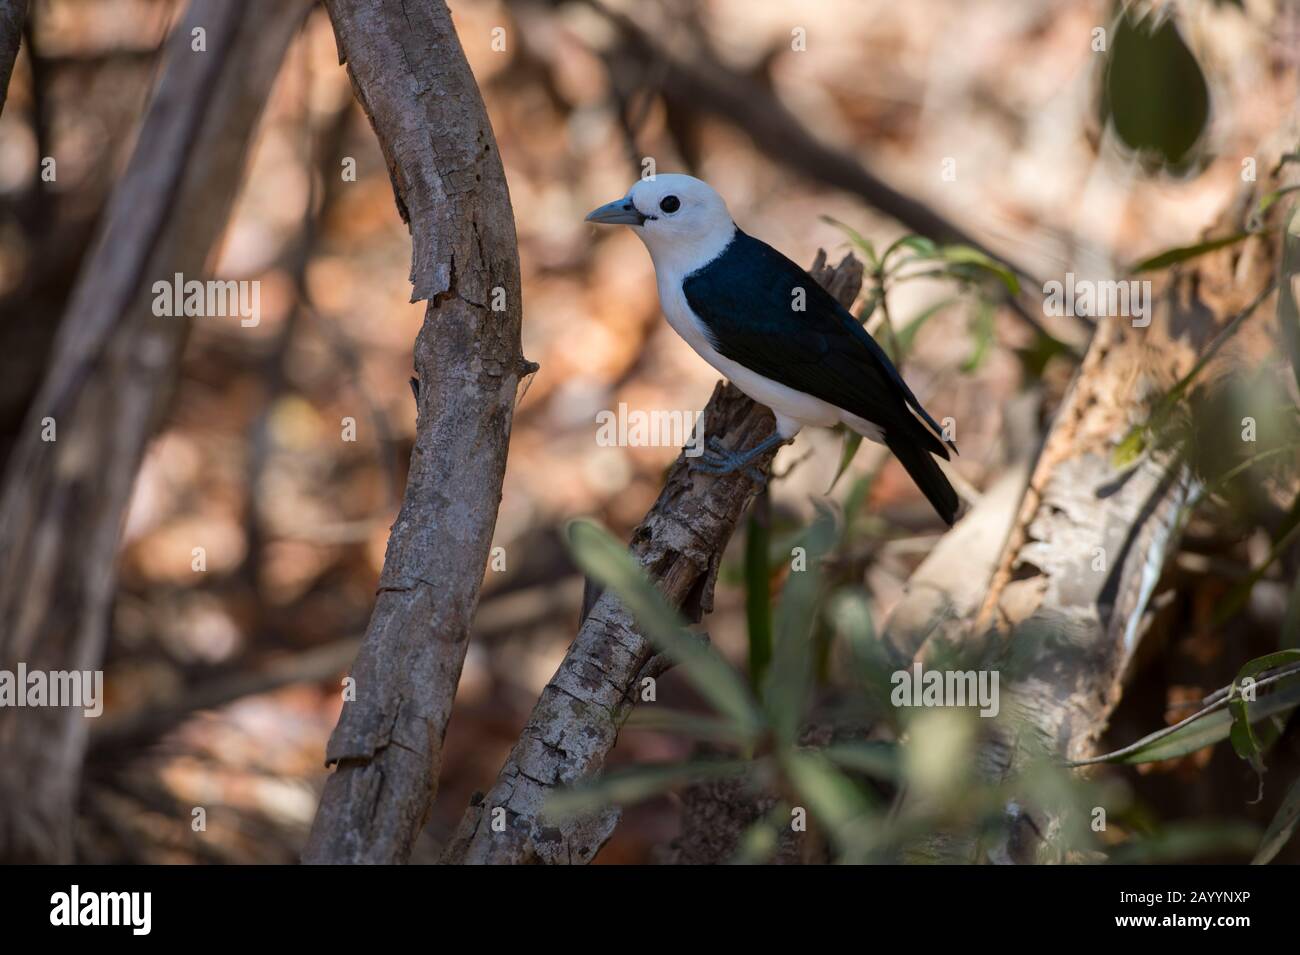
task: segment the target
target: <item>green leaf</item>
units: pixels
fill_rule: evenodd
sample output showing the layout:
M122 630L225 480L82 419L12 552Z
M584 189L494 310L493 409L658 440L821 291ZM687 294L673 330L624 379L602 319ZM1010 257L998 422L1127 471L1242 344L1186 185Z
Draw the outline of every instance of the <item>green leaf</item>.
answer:
M1250 236L1250 232L1243 232L1228 236L1216 238L1192 245L1173 248L1133 264L1129 271L1134 274L1163 269L1168 267L1235 244Z
M619 541L602 528L590 521L578 520L570 523L568 530L569 546L575 561L585 574L615 593L644 630L645 636L680 667L687 680L722 714L732 720L741 731L754 736L761 728L762 718L742 680L718 653L686 630L684 622L647 578L642 568Z
M1172 417L1174 412L1203 369L1208 365L1218 352L1235 334L1246 320L1272 292L1277 283L1271 282L1255 298L1232 318L1216 336L1202 353L1189 371L1154 403L1152 410L1146 422L1134 425L1113 452L1113 463L1118 468L1126 467L1147 448L1153 436L1159 433Z
M1019 294L1019 281L1010 268L980 250L964 245L951 245L939 248L939 256L951 266L967 266L990 273L999 279L1011 295ZM959 272L955 272L960 277L968 277Z
M856 742L834 743L822 748L821 752L837 765L845 769L858 772L884 780L897 780L901 772L901 762L898 744L884 741L860 741Z
M1283 197L1300 189L1300 185L1293 184L1278 189L1268 193L1261 198L1256 208L1250 218L1254 223L1259 224L1269 209Z
M1220 627L1235 615L1247 602L1253 590L1254 585L1265 576L1269 569L1281 556L1300 533L1300 519L1291 524L1273 544L1265 560L1245 577L1237 581L1217 603L1212 623L1215 628ZM1287 517L1294 520L1296 505L1300 505L1300 495L1298 495L1292 507L1292 514Z
M1110 856L1110 863L1124 865L1179 862L1228 853L1244 853L1252 851L1258 840L1258 831L1256 827L1239 823L1217 824L1206 825L1192 824L1173 825L1155 835L1137 838L1117 848Z
M929 319L957 301L957 298L947 298L934 303L909 321L897 334L897 341L901 356L905 356L910 352L919 331Z
M1037 331L1028 347L1016 348L1015 353L1020 362L1025 378L1032 381L1042 378L1050 361L1057 356L1073 357L1071 350L1064 342L1042 331Z
M1283 650L1254 659L1244 664L1234 679L1228 699L1233 722L1230 734L1232 744L1239 757L1248 761L1257 774L1264 774L1263 754L1275 742L1281 731L1272 719L1261 721L1261 727L1257 733L1248 711L1248 702L1242 695L1242 684L1247 680L1255 682L1258 675L1268 670L1273 670L1300 659L1300 650Z
M770 812L744 832L739 841L736 853L729 863L735 865L759 865L767 863L778 849L781 834L785 831L790 819L790 806L780 801Z
M882 297L877 286L870 291L858 316L858 323L864 325L869 321Z
M880 261L880 265L883 270L894 252L905 248L917 253L905 261L910 262L931 259L938 254L938 247L934 241L923 236L912 234L901 237L893 242L886 250Z
M680 786L701 780L741 776L753 769L754 763L744 760L703 760L694 762L635 766L608 772L592 780L567 788L557 789L547 797L543 811L545 817L553 820L594 813L613 805L627 805L643 801Z
M749 656L749 677L751 689L757 690L761 685L772 656L771 566L769 562L769 550L771 545L770 498L766 487L755 497L747 522L744 559L745 603Z
M994 341L994 310L992 305L981 299L976 305L976 315L972 327L975 337L975 346L971 356L961 365L961 370L966 373L972 373L981 366L991 349Z
M838 466L831 484L827 489L826 494L829 495L851 464L859 449L863 440L862 436L856 432L846 429L844 433L844 440Z
M732 722L722 718L668 708L659 704L646 704L632 709L626 724L627 728L666 733L685 738L720 743L743 745L749 742L748 737Z
M895 667L888 657L875 630L871 613L871 605L867 592L859 587L845 587L836 593L828 607L828 615L837 635L847 643L854 666L854 676L873 705L876 716L897 729L899 709L890 703L892 688L891 678Z
M1226 697L1217 700L1179 723L1151 734L1124 748L1102 756L1071 762L1071 767L1103 763L1133 765L1175 758L1211 746L1229 737L1233 721ZM1249 706L1248 715L1251 722L1288 712L1300 704L1300 679L1295 679L1296 674L1288 674L1291 679L1276 680L1271 676L1259 681L1261 689L1268 680L1273 689Z
M1136 462L1149 446L1149 435L1147 425L1143 423L1132 427L1125 436L1116 446L1112 453L1112 466L1118 470L1124 470Z
M1211 108L1209 86L1196 57L1183 38L1175 16L1142 16L1146 8L1128 7L1112 25L1098 106L1102 125L1111 125L1117 140L1132 150L1148 169L1166 167L1181 171L1191 167L1199 155L1198 147L1209 123Z
M863 252L869 267L873 270L877 267L878 261L873 243L850 226L832 217L823 215L821 220L843 231L848 237L851 243Z
M1251 864L1256 865L1268 864L1293 836L1300 820L1300 779L1296 780L1288 791L1282 803L1263 836Z
M870 827L876 816L874 804L856 784L821 753L810 750L792 750L785 754L781 764L789 780L828 835L833 844L842 852L859 858L868 851L874 840Z
M820 510L801 542L805 555L802 570L790 569L776 610L774 658L763 697L771 724L779 740L792 746L797 737L813 675L813 646L810 638L822 579L821 560L835 542L835 523L833 515L825 509Z

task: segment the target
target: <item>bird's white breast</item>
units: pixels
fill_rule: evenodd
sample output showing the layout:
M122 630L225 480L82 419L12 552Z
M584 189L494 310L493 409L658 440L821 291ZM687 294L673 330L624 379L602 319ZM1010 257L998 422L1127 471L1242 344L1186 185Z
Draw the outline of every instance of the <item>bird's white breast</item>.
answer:
M669 324L704 360L724 375L743 392L757 402L770 408L776 417L778 430L783 437L791 438L805 425L828 427L843 421L872 440L879 440L879 429L867 422L811 395L798 391L755 372L719 353L712 345L705 326L690 307L682 290L682 278L657 271L657 283L662 309Z

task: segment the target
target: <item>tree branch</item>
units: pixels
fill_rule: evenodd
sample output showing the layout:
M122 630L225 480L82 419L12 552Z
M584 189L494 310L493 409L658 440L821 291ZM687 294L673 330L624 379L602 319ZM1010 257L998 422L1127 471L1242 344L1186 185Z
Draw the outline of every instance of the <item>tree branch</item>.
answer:
M588 818L550 824L541 818L546 798L557 789L599 773L644 679L657 676L665 667L615 596L607 592L596 601L554 677L549 681L491 791L468 809L441 860L445 863L588 863L610 835L620 815L616 808ZM670 602L697 623L712 607L714 587L722 555L739 521L758 490L754 482L742 473L715 476L689 471L685 455L679 455L654 506L633 533L629 549ZM729 384L718 384L698 424L732 448L748 448L770 435L775 427L771 413ZM850 308L862 284L862 266L850 254L834 269L826 267L823 251L812 268L813 277ZM765 454L756 464L766 475L775 453ZM494 829L494 809L504 809L504 829Z
M303 858L310 863L405 862L431 806L439 777L443 742L496 522L517 388L522 368L520 278L513 214L493 130L444 3L415 4L326 0L341 57L387 161L399 211L412 230L412 299L429 301L414 352L419 381L417 433L404 500L389 541L375 608L352 673L357 697L346 702L325 754L335 771L328 780Z
M107 210L105 225L79 277L57 339L48 375L30 410L10 460L0 508L0 666L12 670L20 660L33 670L81 670L98 668L103 657L122 520L142 454L171 393L189 319L154 315L152 282L179 274L199 275L222 229L239 183L246 150L289 40L309 9L305 2L278 4L252 17L243 2L196 0L168 42L168 62L141 129L138 146ZM71 707L3 708L0 714L0 859L53 862L70 859L75 798L88 729L81 710ZM206 51L193 50L191 29L206 30ZM52 419L58 439L49 441L45 419Z

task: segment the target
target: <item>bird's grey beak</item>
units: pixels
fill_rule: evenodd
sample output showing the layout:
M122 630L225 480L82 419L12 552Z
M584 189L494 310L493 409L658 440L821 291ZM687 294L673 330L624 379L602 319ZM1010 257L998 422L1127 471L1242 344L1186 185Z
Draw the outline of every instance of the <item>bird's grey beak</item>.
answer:
M585 217L585 221L603 224L625 224L637 226L642 225L647 217L638 210L629 198L624 197L604 205L592 211Z

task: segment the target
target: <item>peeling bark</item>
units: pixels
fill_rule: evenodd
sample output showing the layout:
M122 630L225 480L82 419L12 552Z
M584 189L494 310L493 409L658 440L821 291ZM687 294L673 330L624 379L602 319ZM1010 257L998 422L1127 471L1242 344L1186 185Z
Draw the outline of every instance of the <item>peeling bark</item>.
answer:
M252 17L243 2L196 0L169 40L167 63L141 129L138 146L107 210L106 223L74 289L55 347L50 368L10 458L0 511L0 667L13 670L20 660L32 670L87 670L99 667L103 658L122 520L142 454L169 397L190 320L153 315L151 285L156 280L201 273L236 195L247 147L288 43L309 8L305 2L278 4ZM8 861L67 861L71 859L74 810L88 727L80 709L69 707L5 708L0 714L0 857ZM206 53L191 50L191 28L206 28ZM42 439L46 417L57 426L57 440Z
M444 3L415 4L327 0L342 63L346 63L357 98L371 121L389 169L399 211L412 231L412 299L430 303L413 352L419 378L417 431L407 488L388 544L376 605L354 667L355 699L346 702L327 749L326 762L337 767L327 782L303 859L312 863L405 862L426 819L439 779L443 740L464 658L499 507L517 385L529 368L520 351L520 275L514 223L504 172L486 110Z
M490 792L469 807L442 858L443 863L587 863L594 857L617 823L620 810L612 808L592 818L550 823L541 818L545 799L555 790L599 773L631 708L642 678L658 675L665 667L615 596L607 592L596 601L554 677L548 683ZM690 472L685 455L679 455L654 506L633 533L629 549L670 602L696 623L712 608L714 585L724 549L758 489L744 473L716 476ZM732 448L749 448L773 433L772 414L728 384L719 384L705 409L700 425ZM848 308L861 290L862 266L850 255L832 270L820 252L811 274ZM497 832L492 825L496 809L504 809L504 828ZM755 463L765 474L770 466L774 450Z
M1090 756L1122 694L1122 683L1142 634L1144 619L1167 558L1175 552L1185 518L1197 494L1186 466L1173 454L1151 453L1123 472L1113 467L1113 451L1132 426L1145 419L1153 399L1191 369L1215 333L1266 290L1275 272L1275 241L1255 236L1241 245L1203 256L1162 281L1150 327L1136 329L1125 316L1104 319L1046 440L986 597L965 630L965 639L1002 648L1001 716L985 735L975 758L977 774L988 783L1016 777L1035 755L1072 760ZM1005 839L982 846L972 833L939 833L909 851L915 861L1063 862L1059 809L1048 806L1008 806ZM1217 236L1239 229L1254 197L1244 194L1207 234ZM917 651L924 658L932 643Z

